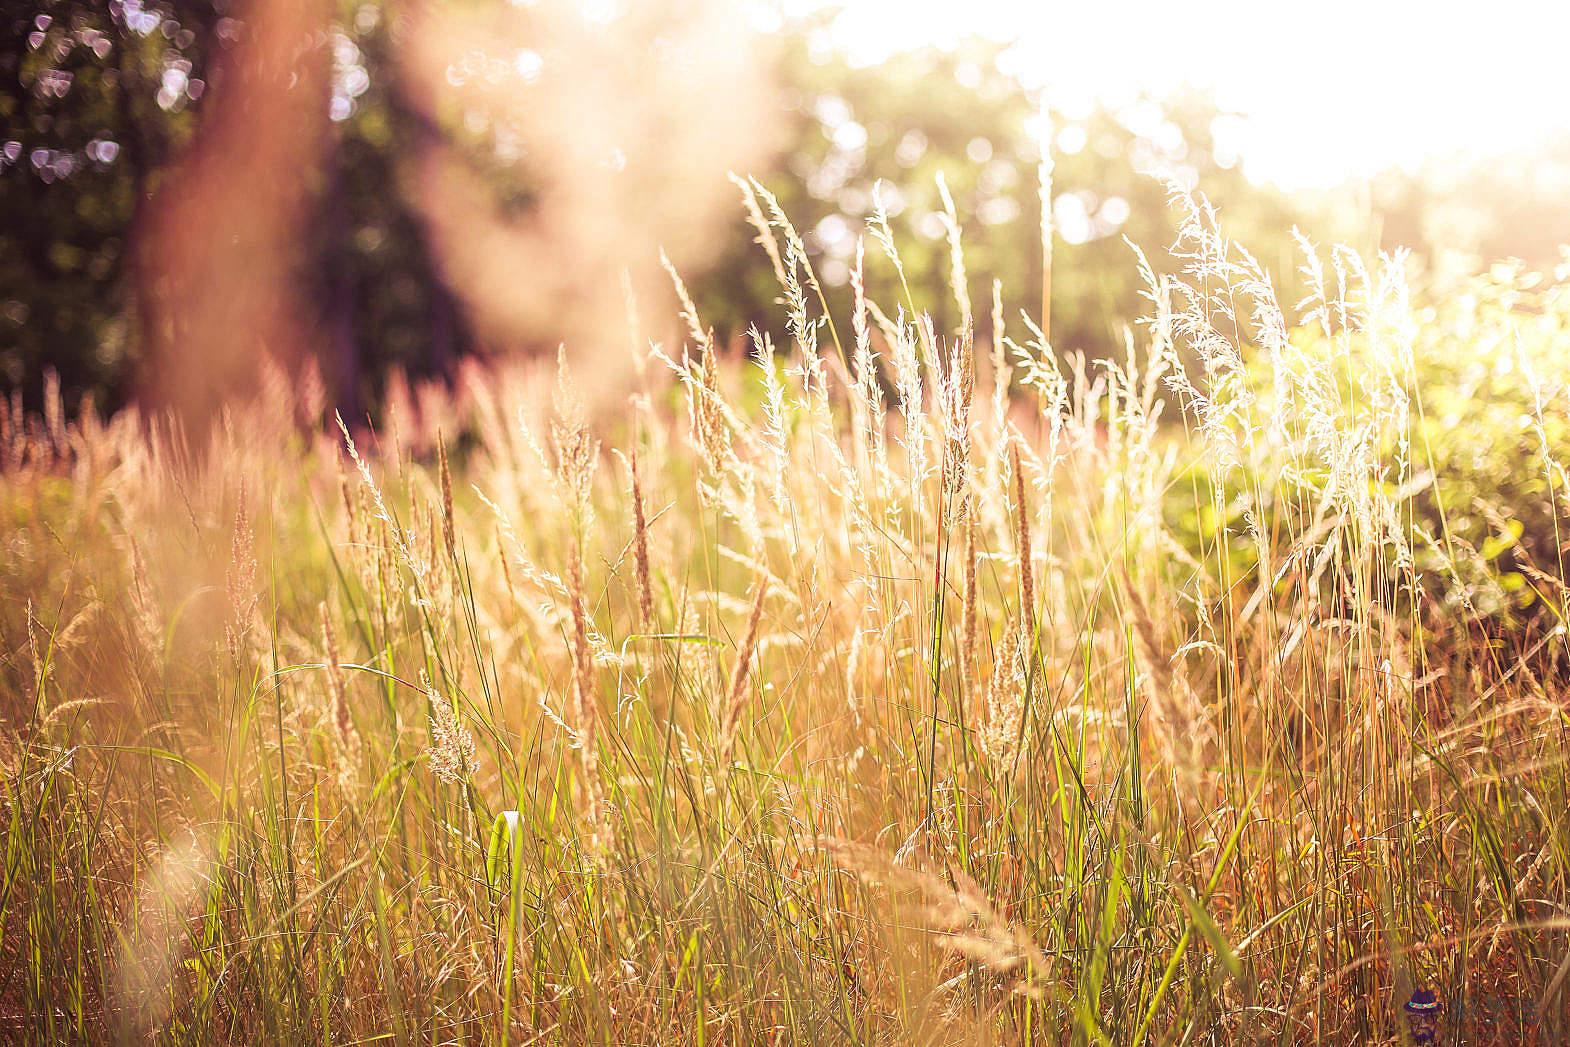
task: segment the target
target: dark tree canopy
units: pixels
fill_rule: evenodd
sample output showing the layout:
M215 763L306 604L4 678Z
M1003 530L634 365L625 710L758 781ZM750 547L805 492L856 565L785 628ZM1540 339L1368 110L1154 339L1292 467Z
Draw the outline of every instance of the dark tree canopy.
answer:
M36 0L10 7L0 28L0 283L0 385L36 392L47 369L55 371L68 394L92 393L111 408L131 395L147 347L145 298L157 294L157 273L137 281L135 240L158 193L181 194L177 161L204 126L205 111L222 91L222 57L243 40L247 25L225 0ZM310 180L315 213L294 261L325 368L350 403L389 367L429 372L449 366L462 337L461 321L431 263L419 223L399 189L399 159L426 128L408 113L397 87L391 53L399 26L389 4L336 5L346 16L303 42L300 61L326 59L332 74L316 103L333 128L319 170L298 173Z
M193 132L195 109L206 90L211 54L241 29L212 2L148 3L126 0L102 2L11 3L0 26L0 127L0 339L0 378L9 386L36 385L46 364L56 370L67 389L115 391L135 361L138 345L126 282L129 241L141 207L174 154Z

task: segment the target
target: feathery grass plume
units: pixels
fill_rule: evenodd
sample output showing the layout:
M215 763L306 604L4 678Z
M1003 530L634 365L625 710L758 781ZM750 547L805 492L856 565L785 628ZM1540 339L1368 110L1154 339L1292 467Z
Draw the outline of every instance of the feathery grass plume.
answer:
M762 548L763 530L757 503L757 469L736 452L736 437L754 441L757 437L725 400L719 386L720 360L713 352L697 362L687 358L677 362L659 351L655 352L680 378L686 401L691 437L698 450L697 461L704 473L697 486L700 503L706 507L718 505L744 531L755 550ZM772 465L783 471L784 436L782 412L778 434L765 433L762 442L774 445L770 455ZM777 398L780 394L777 389L768 396Z
M862 239L858 236L854 264L849 275L853 294L852 322L854 345L853 376L857 395L852 398L854 425L853 436L858 446L870 454L870 462L860 461L861 467L875 470L879 476L889 473L884 437L885 403L877 356L872 349L868 320L869 304L865 291L864 246Z
M451 475L445 441L438 432L437 442L439 479L442 501L442 532L444 544L450 563L457 565L457 559Z
M358 503L362 495L358 496L352 486L349 473L343 462L342 456L335 456L334 460L337 471L338 485L343 514L346 544L352 547L359 544L361 540L361 524Z
M503 521L498 521L494 528L494 532L498 554L495 559L499 562L505 589L515 606L521 605L518 589L513 576L511 566L508 561L507 548L509 526Z
M629 457L634 537L635 572L638 591L640 622L644 629L652 628L655 621L648 544L648 521L646 517L644 494L642 489L637 445L635 440L631 446Z
M71 617L69 621L55 632L52 642L53 648L57 651L67 651L81 646L105 606L94 599L89 599Z
M439 692L422 673L421 682L430 703L429 727L431 742L426 754L432 771L440 780L450 785L467 783L474 769L477 756L477 749L472 733L462 724L455 705Z
M912 896L918 903L916 926L930 935L943 948L1011 980L1011 992L1036 998L1050 994L1051 989L1046 977L1053 966L1051 960L1025 929L1005 918L973 879L956 865L947 866L946 875L902 864L901 860L866 844L821 837L817 845L829 854L837 866L868 885L886 887L897 896ZM944 983L950 989L962 983L963 978Z
M975 535L976 527L975 512L970 512L965 516L965 552L963 585L962 638L961 662L968 688L973 692L976 680L976 667L978 632L978 566Z
M849 649L845 661L845 677L847 705L851 712L854 720L859 727L861 720L860 675L861 654L865 638L863 629L859 620L851 632Z
M788 496L785 482L789 459L785 421L784 389L776 372L774 348L770 336L753 325L747 333L753 347L753 358L763 381L762 409L765 416L761 442L767 452L769 484L777 504L784 505Z
M402 580L396 567L400 560L418 577L422 575L423 568L420 560L408 546L405 532L398 527L368 464L360 453L341 414L335 412L335 421L344 438L345 448L362 479L362 491L370 498L367 515L381 523L377 537L378 557L376 564L378 584L391 587L401 599Z
M962 518L967 514L970 496L971 411L974 393L975 371L973 342L968 328L962 332L951 348L946 368L939 376L937 386L937 401L941 411L944 434L943 459L946 524Z
M1012 371L1008 355L1008 340L1003 302L1001 280L995 278L992 286L990 358L993 387L993 411L995 423L999 425L1006 414L1012 383Z
M942 375L945 362L942 357L932 316L929 312L922 312L914 317L913 323L920 335L919 343L922 349L921 364L930 376Z
M130 598L135 635L144 653L151 659L156 662L163 652L164 634L160 626L161 611L140 544L134 536L128 539L126 546L130 563Z
M968 440L971 410L973 406L976 378L974 331L968 327L959 335L956 345L951 349L951 370L957 372L959 417L954 420L955 429L963 429Z
M691 341L704 355L705 362L711 357L714 346L713 333L703 326L696 306L681 276L662 248L660 254L660 263L671 280L681 306L680 317L686 324Z
M944 228L949 248L949 280L950 290L959 310L960 320L955 333L964 338L973 327L973 319L958 216L944 174L940 170L935 177L942 207L939 216Z
M891 319L875 301L869 298L864 298L865 308L888 346L894 346L900 339L899 327L904 323L905 312L903 308L898 311L896 319Z
M254 537L247 517L245 488L243 483L239 486L232 532L230 557L226 574L226 589L230 612L225 634L230 659L236 658L250 637L260 596L257 584L258 567L254 550Z
M1005 627L994 657L994 665L986 692L985 716L976 733L978 748L991 760L998 771L1007 773L1014 768L1023 725L1027 656L1020 636L1018 623L1009 623Z
M776 196L768 190L754 177L749 180L755 192L767 206L771 222L784 235L787 284L794 283L793 272L798 266L819 302L822 322L827 325L831 338L837 349L841 363L848 369L850 365L850 357L841 340L831 312L828 307L825 294L812 265L803 240L785 213ZM809 356L817 358L815 344ZM804 307L800 319L805 320ZM798 330L798 335L804 334L805 330Z
M696 381L687 383L690 423L704 463L715 476L726 474L736 462L731 423L727 415L724 399L719 387L719 361L712 352L690 365L696 370Z
M758 469L749 461L744 461L736 449L733 437L752 438L749 426L738 418L721 394L718 383L719 362L711 359L703 372L710 382L703 390L704 411L699 419L707 428L709 444L704 449L704 462L718 483L700 483L700 493L709 504L717 504L741 528L754 552L762 551L764 541L764 532L757 496ZM784 474L788 453L785 448L786 437L782 413L778 432L764 434L763 442L771 445L771 483L778 483L777 493L783 495ZM707 450L711 448L717 457L710 458Z
M560 492L569 511L573 533L580 542L593 525L593 507L590 495L598 463L599 443L592 435L585 410L577 394L566 359L565 348L558 349L557 378L552 400L553 414L550 426L551 441L555 454L555 477Z
M880 179L874 182L872 193L873 209L866 221L869 230L895 269L903 294L903 307L912 317L918 313L890 225L883 193L883 183Z
M31 671L29 693L29 698L36 704L42 691L48 671L48 664L38 642L38 623L31 598L25 606L26 642Z
M573 714L574 726L582 737L593 740L597 724L597 707L593 678L593 662L589 639L589 629L585 607L581 559L576 550L569 550L566 589L569 601L572 632L570 652L574 683L573 702Z
M594 636L588 620L583 558L594 523L591 492L598 461L599 442L592 437L586 415L571 380L563 349L559 352L550 437L556 453L555 478L559 495L569 514L570 533L568 541L565 588L571 621L570 656L573 675L572 725L577 737L584 794L584 818L591 831L591 846L597 851L605 841L603 789L599 773L599 712L592 641Z
M1024 472L1021 463L1019 445L1023 438L1015 431L1010 442L1010 459L1014 493L1016 542L1019 561L1019 593L1022 636L1027 652L1033 649L1036 641L1035 592L1030 517L1026 496Z
M761 210L751 180L742 178L733 172L728 174L729 180L741 190L748 222L757 234L755 242L765 250L778 283L783 288L787 282L787 278L777 239L771 226Z
M1210 741L1211 727L1202 704L1180 664L1175 668L1160 638L1158 625L1145 598L1125 568L1120 574L1123 590L1131 613L1136 658L1143 671L1146 693L1154 713L1153 724L1159 751L1168 764L1190 777L1199 771Z
M904 423L900 443L905 451L909 484L913 492L919 490L927 477L927 461L925 399L917 342L912 338L913 328L901 322L892 350L897 407Z
M340 658L336 635L328 605L324 600L318 607L331 702L332 715L341 757L345 762L340 768L340 777L346 777L359 753L359 739L352 720L347 698L347 683Z
M719 741L719 763L723 766L729 763L746 697L751 665L757 649L759 631L765 599L768 591L768 577L760 573L754 585L754 594L742 642L738 649L738 656L731 675L721 719Z
M1175 372L1170 383L1198 424L1212 451L1212 474L1222 478L1245 465L1254 434L1264 429L1255 418L1256 397L1249 386L1247 368L1241 350L1242 329L1236 313L1238 302L1252 302L1259 275L1256 266L1240 265L1234 257L1233 245L1222 235L1213 205L1175 180L1168 187L1169 201L1182 210L1179 235L1169 252L1183 263L1187 278L1173 285L1183 307L1173 314L1173 327L1203 367L1203 390L1188 379L1185 371Z

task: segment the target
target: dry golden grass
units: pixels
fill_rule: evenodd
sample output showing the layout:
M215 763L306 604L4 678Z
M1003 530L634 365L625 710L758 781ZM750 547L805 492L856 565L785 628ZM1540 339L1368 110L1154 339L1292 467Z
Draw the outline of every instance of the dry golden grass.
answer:
M0 415L0 1030L12 1042L1401 1043L1402 1002L1432 988L1455 1043L1561 1042L1570 1035L1570 687L1558 525L1567 516L1561 376L1570 372L1570 290L1411 303L1399 260L1307 255L1313 295L1290 325L1260 270L1199 202L1178 245L1186 269L1150 274L1151 309L1123 359L1066 358L994 304L988 353L903 303L865 299L863 264L899 265L881 213L838 327L803 245L762 186L741 182L754 228L782 278L786 341L758 332L751 361L725 360L683 290L692 345L658 349L629 417L593 424L561 371L470 372L454 393L394 399L377 431L300 429L284 382L194 447L158 418ZM1466 469L1467 450L1503 437L1491 400L1455 394L1512 378L1524 444L1506 476ZM947 289L972 313L956 234Z

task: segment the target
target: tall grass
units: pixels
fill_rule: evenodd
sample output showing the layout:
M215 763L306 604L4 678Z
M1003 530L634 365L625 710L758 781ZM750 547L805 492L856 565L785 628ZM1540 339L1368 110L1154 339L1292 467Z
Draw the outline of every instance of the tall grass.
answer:
M1055 351L1033 319L990 309L990 330L935 331L900 270L905 301L876 304L861 293L864 266L899 266L895 236L880 210L846 302L830 301L797 234L763 186L741 181L752 222L781 279L784 325L728 360L677 280L689 345L651 348L625 418L588 420L569 367L470 372L457 392L395 397L380 427L321 432L282 376L197 446L159 417L3 413L0 806L6 825L0 901L0 1029L10 1042L1015 1043L1403 1043L1402 1003L1419 987L1439 993L1448 1043L1559 1042L1570 1035L1570 708L1560 527L1570 507L1562 458L1570 287L1511 274L1414 306L1400 261L1305 249L1306 303L1283 310L1263 270L1188 196L1178 273L1145 272L1151 305L1118 359L1087 361ZM1502 424L1466 383L1508 386L1522 408ZM950 292L972 309L952 212ZM1503 472L1480 463L1506 439L1519 448Z

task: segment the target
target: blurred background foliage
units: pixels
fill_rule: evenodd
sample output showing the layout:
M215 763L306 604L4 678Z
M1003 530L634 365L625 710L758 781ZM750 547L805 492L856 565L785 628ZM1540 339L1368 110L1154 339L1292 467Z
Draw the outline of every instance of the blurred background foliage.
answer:
M156 180L195 128L195 107L206 89L205 72L211 50L238 27L224 22L211 4L182 4L179 10L85 3L6 5L0 57L0 213L0 382L36 389L46 366L56 368L66 389L123 397L135 353L134 296L129 293L127 256L131 231Z
M971 293L979 325L987 326L993 279L1002 282L1005 317L1017 332L1020 309L1039 317L1041 279L1039 164L1042 125L1036 101L998 67L999 44L976 40L896 55L879 66L857 67L833 51L821 31L807 24L787 36L778 71L785 85L785 148L762 178L803 233L823 281L831 287L844 285L878 181L907 276L941 332L959 320L948 287L949 254L936 178L941 174L955 200ZM1133 252L1124 238L1138 244L1160 268L1177 228L1177 214L1167 206L1167 177L1198 187L1225 206L1231 233L1268 251L1266 263L1291 276L1289 229L1315 208L1245 179L1237 157L1216 140L1231 118L1202 95L1189 93L1074 114L1052 111L1054 223L1052 335L1056 348L1100 355L1121 346L1124 328L1143 313ZM701 286L699 305L718 330L735 331L779 315L766 307L777 283L748 241L734 243ZM891 308L900 301L895 273L868 242L868 295Z
M73 406L85 393L111 409L133 398L150 339L147 303L158 294L158 273L139 272L138 234L149 199L181 190L176 159L203 131L208 110L224 90L221 57L246 38L244 12L227 0L32 0L6 4L0 27L0 384L33 402L52 369ZM1529 269L1551 268L1570 233L1570 142L1549 143L1542 154L1495 165L1396 173L1332 192L1289 195L1246 178L1227 134L1238 119L1197 93L1052 114L1055 246L1053 340L1059 351L1109 352L1142 309L1128 237L1164 268L1176 221L1157 172L1201 188L1222 210L1228 231L1286 283L1282 301L1291 305L1294 225L1318 239L1345 239L1360 247L1410 245L1419 273L1513 255ZM801 231L831 297L843 305L856 242L879 180L910 278L928 291L917 298L952 311L936 175L945 176L962 224L972 296L985 327L993 279L1002 281L1007 317L1037 310L1041 282L1038 101L999 67L996 45L975 41L899 54L878 67L858 66L833 48L826 14L789 22L769 35L755 73L773 98L767 148L750 171L772 190ZM569 332L537 319L503 340L477 334L452 271L433 248L421 151L439 140L485 181L502 211L524 213L539 205L532 157L468 108L426 105L402 53L432 24L400 0L335 3L314 31L300 38L300 59L331 64L315 102L330 126L316 163L284 175L300 181L311 204L287 267L333 402L357 412L376 403L388 375L443 376L464 356L550 351ZM704 319L727 341L754 325L779 327L778 288L733 188L717 177L685 191L734 201L733 215L690 280ZM868 291L881 302L895 304L890 267L869 250ZM553 55L524 49L505 57L510 74L528 82ZM939 312L939 329L952 327L957 317ZM664 303L649 303L644 318L665 312Z

